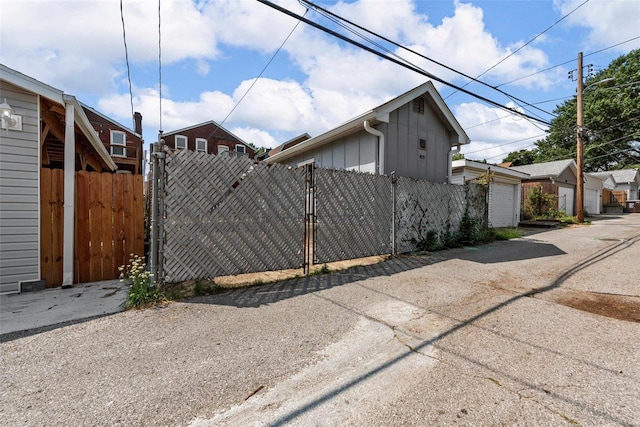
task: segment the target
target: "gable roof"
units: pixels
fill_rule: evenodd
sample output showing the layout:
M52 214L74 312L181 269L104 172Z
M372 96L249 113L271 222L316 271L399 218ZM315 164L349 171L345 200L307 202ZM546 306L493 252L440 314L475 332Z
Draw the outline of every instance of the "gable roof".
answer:
M424 95L428 95L438 108L446 123L455 131L458 136L457 143L451 145L460 145L467 144L471 141L430 80L421 85L342 124L337 127L322 134L297 144L287 149L281 151L269 157L266 161L270 163L280 161L299 153L331 142L341 137L352 133L363 128L363 122L368 120L374 122L388 122L390 113L418 97Z
M125 126L111 118L107 116L95 109L81 102L80 103L84 110L89 111L94 114L115 125L140 138L143 136L137 133L129 127Z
M624 169L620 170L615 170L604 172L610 174L614 179L616 183L625 183L636 182L640 183L640 172L635 169Z
M585 175L597 178L602 180L603 181L610 179L614 185L617 183L613 175L610 171L605 171L601 172L591 172L585 173Z
M278 153L286 149L305 141L312 138L307 132L297 136L283 143L268 151L269 156L273 156Z
M80 103L75 97L26 75L10 68L0 63L0 79L7 81L13 85L46 98L61 105L70 104L74 106L74 119L75 123L103 161L112 171L117 169L117 166L96 134Z
M163 133L164 136L170 136L175 135L196 129L202 127L213 126L215 128L212 134L207 137L207 139L214 136L214 135L218 136L222 135L222 137L228 136L238 141L247 146L250 145L242 139L232 133L213 120L208 121L193 125L173 131Z
M452 162L452 169L463 168L474 169L478 170L495 172L502 175L520 179L529 179L529 174L519 171L497 165L484 163L470 160L466 159L460 159Z
M574 175L577 175L577 167L575 161L572 159L565 159L556 161L541 163L536 163L527 165L515 166L509 167L511 169L529 174L531 179L556 178L569 169L571 169Z

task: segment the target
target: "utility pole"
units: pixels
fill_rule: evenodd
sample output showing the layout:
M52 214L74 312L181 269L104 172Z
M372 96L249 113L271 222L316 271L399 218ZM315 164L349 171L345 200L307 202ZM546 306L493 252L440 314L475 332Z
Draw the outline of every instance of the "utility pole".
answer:
M584 159L583 148L583 80L583 53L579 51L577 61L577 162L577 182L576 199L577 219L578 223L584 223L584 181L583 177L584 167L583 163Z

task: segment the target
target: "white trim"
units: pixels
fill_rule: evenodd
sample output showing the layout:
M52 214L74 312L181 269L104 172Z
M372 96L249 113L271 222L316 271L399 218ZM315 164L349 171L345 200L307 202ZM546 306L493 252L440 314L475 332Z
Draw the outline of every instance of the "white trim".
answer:
M121 131L117 130L110 130L110 155L113 157L127 158L126 148L127 144L126 137L126 132ZM122 143L116 143L113 138L115 134L122 135L123 139ZM114 147L123 149L121 154L114 154Z
M174 138L175 144L175 149L178 150L184 150L188 149L188 137L183 135L175 135L175 140ZM180 137L180 139L184 138L184 147L178 147L178 141Z
M423 96L428 94L436 105L443 118L451 127L458 136L457 141L451 141L450 146L470 144L470 140L466 133L433 85L430 80L423 84L385 103L346 122L339 126L320 135L302 142L278 153L266 159L265 163L272 163L281 162L298 154L331 142L344 135L350 134L362 129L362 123L367 120L373 127L376 123L383 122L388 123L390 113L416 98Z
M235 148L236 153L241 153L246 154L247 152L247 147L243 144L237 144L236 143ZM238 148L242 148L241 152L240 150L239 152Z
M473 161L465 159L460 159L452 162L452 169L464 168L473 169L481 171L486 171L490 170L494 172L518 179L526 179L530 178L529 174L512 169L496 165Z
M208 153L208 146L207 148L208 143L207 139L201 138L196 138L195 140L195 144L196 152L201 152ZM204 143L204 150L200 150L198 144L200 143Z
M38 187L37 191L38 197L38 256L41 257L42 253L42 202L41 204L42 196L41 169L42 169L42 158L43 142L41 139L42 133L39 125L37 135L38 146ZM36 108L38 120L41 116L41 103L40 94L36 94L37 105ZM38 263L38 279L42 281L42 264L39 258ZM21 293L21 282L19 282L19 290Z
M72 101L67 99L65 102L65 125L64 158L64 191L63 220L63 274L62 287L70 287L73 285L74 271L74 212L75 188L75 124L74 120L75 112L75 105Z
M223 155L221 154L226 153L225 155L229 156L230 148L227 146L223 144L218 144L217 147L217 151L218 155Z
M308 164L312 164L315 163L315 158L312 158L305 160L301 162L297 163L296 168L302 167Z

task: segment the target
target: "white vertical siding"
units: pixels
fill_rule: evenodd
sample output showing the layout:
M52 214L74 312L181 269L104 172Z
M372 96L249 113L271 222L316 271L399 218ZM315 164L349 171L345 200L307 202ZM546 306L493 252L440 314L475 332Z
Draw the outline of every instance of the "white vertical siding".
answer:
M293 157L286 162L290 165L295 166L304 163L312 159L318 167L334 169L346 169L361 172L376 173L376 163L377 137L368 133L363 130L354 134L349 135L343 138Z
M436 182L447 182L447 177L451 135L443 121L430 102L425 102L424 114L413 112L413 100L395 110L389 114L389 123L380 125L379 129L387 134L387 142L385 146L385 174L395 171L399 176L411 177ZM426 143L425 150L421 150L419 146L420 139L424 139Z
M39 280L39 180L40 162L39 151L38 100L37 95L22 90L3 81L0 85L0 98L6 99L16 113L22 116L23 124L23 131L0 130L0 293L19 291L19 281Z

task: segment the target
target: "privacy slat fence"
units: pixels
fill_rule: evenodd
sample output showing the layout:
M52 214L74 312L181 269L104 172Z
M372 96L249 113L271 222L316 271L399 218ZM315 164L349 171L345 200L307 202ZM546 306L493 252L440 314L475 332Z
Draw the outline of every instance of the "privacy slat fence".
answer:
M310 260L316 264L368 256L393 253L395 244L401 253L422 250L427 239L442 241L460 228L463 218L479 227L486 226L487 216L486 188L476 184L459 186L335 170L307 168L293 168L282 165L255 164L249 159L237 159L183 150L176 153L167 152L164 166L158 166L164 173L164 193L158 195L160 232L159 269L165 275L159 278L169 282L210 278L220 276L263 271L302 268Z
M317 224L316 263L322 263L392 253L391 243L393 206L391 177L365 174L339 170L315 169Z
M166 181L164 233L164 272L166 281L175 281L251 272L277 270L301 267L304 232L304 170L291 170L281 165L254 164L252 160L245 158L233 158L185 151L168 156L166 164Z
M143 177L139 175L116 174L93 172L75 172L74 229L74 283L115 279L119 277L118 267L128 263L131 253L144 256L144 210ZM46 280L47 287L59 286L62 282L63 254L64 170L41 168L41 277Z

